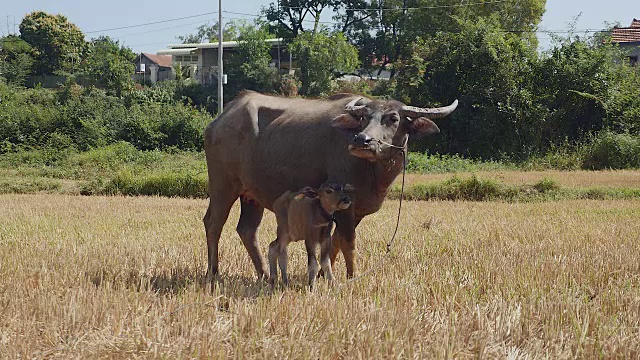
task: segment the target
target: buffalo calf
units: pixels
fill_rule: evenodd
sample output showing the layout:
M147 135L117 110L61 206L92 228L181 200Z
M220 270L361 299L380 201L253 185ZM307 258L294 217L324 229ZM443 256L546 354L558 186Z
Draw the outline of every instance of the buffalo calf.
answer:
M344 193L350 190L350 185L342 186L335 183L325 182L317 190L311 187L306 187L296 192L287 191L274 202L274 210L277 221L277 239L269 245L268 257L270 268L270 282L274 284L277 277L276 261L278 262L282 275L283 284L288 285L287 266L287 245L292 242L304 239L308 257L308 267L309 285L313 288L319 269L316 253L318 243L321 248L321 256L320 265L328 281L332 281L331 261L330 257L331 245L331 232L334 212L346 209L351 205L351 199Z

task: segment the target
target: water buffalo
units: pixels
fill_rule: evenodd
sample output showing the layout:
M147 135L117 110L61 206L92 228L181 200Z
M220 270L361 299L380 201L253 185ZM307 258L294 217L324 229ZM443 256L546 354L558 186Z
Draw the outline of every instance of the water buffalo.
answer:
M317 187L327 181L343 184L352 184L357 190L351 195L352 207L335 213L336 229L332 240L331 261L333 265L339 251L343 252L348 277L354 276L355 229L364 216L374 213L381 208L389 187L402 170L401 150L406 149L408 137L439 133L439 128L431 119L446 116L456 108L457 100L447 107L426 109L408 106L393 100L388 101L372 100L354 94L339 94L327 99L315 100L275 97L247 91L239 94L205 130L205 150L208 170L210 203L203 220L206 232L208 253L207 280L212 281L218 272L218 246L222 228L235 201L241 198L241 215L236 229L254 265L259 278L268 277L268 268L259 250L256 236L265 208L273 210L273 203L281 194L308 186Z

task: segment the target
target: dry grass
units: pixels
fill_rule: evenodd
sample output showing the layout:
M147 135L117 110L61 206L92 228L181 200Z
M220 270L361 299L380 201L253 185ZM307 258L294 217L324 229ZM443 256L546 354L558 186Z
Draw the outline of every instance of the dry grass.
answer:
M461 178L469 178L474 174L481 179L492 179L509 184L516 185L533 184L545 178L553 180L562 186L573 188L609 187L620 188L640 188L640 170L592 171L560 171L548 170L546 171L481 171L473 173L457 173L456 175ZM455 175L452 173L444 173L440 174L408 174L406 184L412 184L428 182L439 182L447 180ZM398 185L401 180L400 176L396 181Z
M0 195L0 358L108 358L155 357L206 358L250 357L269 358L473 358L638 358L640 351L640 201L575 201L540 203L407 202L393 254L384 259L384 245L393 228L397 202L388 202L379 213L366 218L359 228L358 263L360 271L374 266L378 270L346 286L309 293L302 287L306 266L302 243L289 246L293 288L273 291L254 280L253 268L234 230L239 210L234 208L221 243L221 267L224 283L212 296L198 285L206 263L204 233L200 220L206 208L206 201L162 198L86 197L43 195ZM274 216L267 214L261 232L262 250L275 235ZM339 259L335 273L344 282L344 263Z

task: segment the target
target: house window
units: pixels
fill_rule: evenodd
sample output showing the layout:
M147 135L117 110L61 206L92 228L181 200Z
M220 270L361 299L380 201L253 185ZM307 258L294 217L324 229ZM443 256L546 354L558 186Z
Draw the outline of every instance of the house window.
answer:
M175 56L175 62L193 63L197 63L198 61L198 56L196 55L179 55Z
M636 66L638 62L638 56L629 56L629 60L630 66Z

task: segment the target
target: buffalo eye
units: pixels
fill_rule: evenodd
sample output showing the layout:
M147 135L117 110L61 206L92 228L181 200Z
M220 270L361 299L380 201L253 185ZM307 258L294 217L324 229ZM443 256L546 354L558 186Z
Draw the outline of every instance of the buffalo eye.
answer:
M391 116L391 120L393 123L397 123L400 119L399 115L395 114Z
M328 194L332 194L333 192L333 190L331 189L327 189L324 191Z

